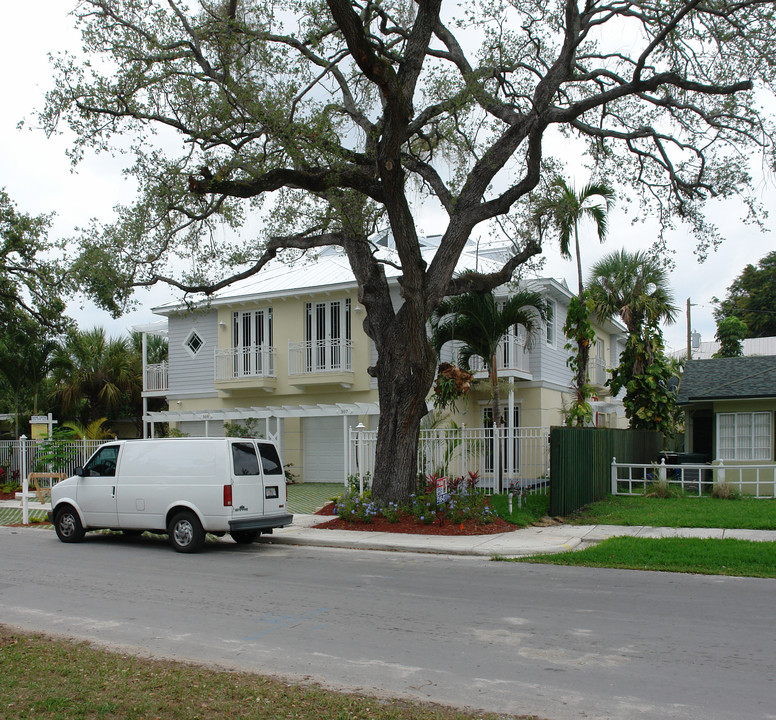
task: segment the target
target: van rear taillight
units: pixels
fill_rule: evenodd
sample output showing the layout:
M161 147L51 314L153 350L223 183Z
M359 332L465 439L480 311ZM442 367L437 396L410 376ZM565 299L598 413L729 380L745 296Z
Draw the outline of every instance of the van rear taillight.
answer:
M232 506L232 485L223 485L223 506Z

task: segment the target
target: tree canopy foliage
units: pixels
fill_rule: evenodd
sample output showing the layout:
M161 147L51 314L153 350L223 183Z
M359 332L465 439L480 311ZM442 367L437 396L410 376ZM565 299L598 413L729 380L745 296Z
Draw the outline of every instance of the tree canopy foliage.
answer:
M50 369L52 355L57 346L53 336L31 316L18 309L6 316L5 326L0 333L0 412L11 412L15 414L14 435L19 436L20 419L31 414L38 414L39 409L47 407L45 380Z
M48 328L61 329L67 326L68 320L62 316L65 306L63 296L66 290L63 263L52 258L50 252L55 246L47 237L51 217L47 215L33 216L19 211L5 190L0 188L0 329L8 329L17 324L21 316L32 318L35 322Z
M772 46L773 3L769 0L679 0L673 3L473 0L462 4L435 0L314 0L302 4L289 0L80 0L74 12L83 34L84 57L60 56L42 120L51 133L64 121L75 134L73 160L94 149L128 153L139 190L136 203L120 209L117 223L93 227L84 237L80 267L83 285L117 313L127 300L129 286L166 281L189 293L209 293L256 272L276 256L291 257L331 244L343 247L359 284L359 299L366 309L365 330L375 343L381 408L374 491L381 499L402 499L415 482L414 447L436 361L424 324L444 296L491 289L507 281L523 261L541 252L540 235L528 224L500 271L453 277L456 263L472 232L520 207L539 183L554 146L564 156L583 152L607 181L639 187L640 209L668 228L677 216L692 224L705 248L719 239L702 215L705 200L746 192L749 151L771 151L771 125L758 108L756 92L771 92L776 68ZM430 262L423 259L418 241L421 205L438 213L441 244ZM373 230L390 225L397 253L387 259L368 241ZM393 308L383 263L399 266L402 306Z
M737 318L746 325L744 338L776 337L776 250L761 258L756 265L748 264L729 287L725 299L721 301L714 299L718 306L714 313L718 326L726 318Z
M747 337L748 328L745 323L735 316L721 318L717 324L717 330L715 334L715 338L720 344L718 351L714 353L712 357L718 358L731 357L738 357L743 355L743 339Z

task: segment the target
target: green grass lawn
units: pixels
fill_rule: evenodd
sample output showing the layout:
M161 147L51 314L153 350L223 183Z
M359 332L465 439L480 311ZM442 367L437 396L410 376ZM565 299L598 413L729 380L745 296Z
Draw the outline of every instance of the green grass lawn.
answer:
M615 537L583 550L521 559L518 561L536 563L675 572L746 577L776 578L776 543L728 539L668 538L656 539L624 537Z
M510 515L508 505L508 495L494 495L490 497L490 503L491 509L504 519L520 527L524 527L540 520L547 515L549 507L549 495L541 494L526 495L522 500L521 507L518 507L518 498L513 498L513 507Z
M605 499L591 504L565 519L568 523L577 524L640 525L663 527L729 528L756 529L776 529L776 500L744 498L726 500L709 497L689 497L661 498L610 496Z
M145 720L159 718L166 720L276 720L284 718L299 720L472 720L497 720L506 716L468 712L405 701L324 690L316 686L295 684L247 673L223 671L179 662L149 660L101 650L80 642L66 641L18 632L0 624L0 716L5 720L28 720L32 718L47 718L55 720Z

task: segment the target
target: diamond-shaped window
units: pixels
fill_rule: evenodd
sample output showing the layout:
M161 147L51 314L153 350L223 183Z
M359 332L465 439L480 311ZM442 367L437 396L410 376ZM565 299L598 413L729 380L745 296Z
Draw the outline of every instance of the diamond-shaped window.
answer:
M192 330L184 344L189 350L193 356L196 356L203 346L204 346L205 342L195 330Z

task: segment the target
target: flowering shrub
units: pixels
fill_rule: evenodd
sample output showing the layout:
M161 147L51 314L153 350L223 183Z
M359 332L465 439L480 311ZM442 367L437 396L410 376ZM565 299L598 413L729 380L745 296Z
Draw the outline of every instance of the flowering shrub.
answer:
M413 494L410 499L410 513L419 521L425 524L432 524L437 518L438 506L435 488L432 492L421 492Z
M379 507L379 514L391 523L399 522L403 511L403 509L398 503L390 502L391 503L384 504Z
M371 499L371 491L365 491L362 496L357 489L349 489L335 501L335 514L344 520L352 522L363 522L367 523L371 522L374 517L378 515L378 506Z
M432 474L425 477L417 493L411 496L411 506L410 511L418 521L428 524L438 521L442 524L447 521L453 524L459 524L471 520L478 524L485 524L493 522L495 518L488 505L486 497L477 490L478 473L470 471L466 477L457 477L446 481L442 492L438 492L439 481L444 479Z
M418 522L429 525L437 522L441 525L447 522L458 525L470 520L478 524L485 524L493 522L496 516L490 509L486 497L477 489L478 477L477 472L469 472L468 476L449 479L433 474L422 476L417 491L411 496L409 506L405 506L394 502L383 504L373 501L369 490L359 494L358 485L352 485L340 496L335 500L335 514L344 521L371 523L375 517L382 517L391 522L399 522L406 513L412 515Z

